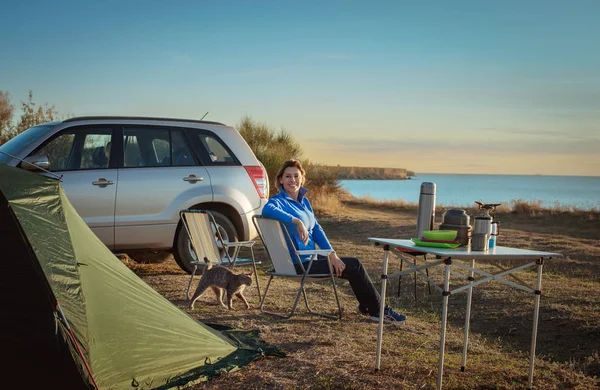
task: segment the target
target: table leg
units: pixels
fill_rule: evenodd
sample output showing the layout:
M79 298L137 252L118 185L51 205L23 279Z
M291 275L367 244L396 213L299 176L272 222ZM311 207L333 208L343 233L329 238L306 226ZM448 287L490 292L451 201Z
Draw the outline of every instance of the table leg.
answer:
M532 389L533 378L534 368L534 364L536 345L538 323L540 302L541 298L541 286L542 278L543 262L543 258L541 258L536 261L537 267L537 281L535 295L535 303L533 323L531 346L530 355L530 361L528 381L528 389Z
M470 317L472 298L473 287L472 286L474 279L474 272L472 269L469 273L468 281L469 280L471 285L468 290L466 313L464 335L463 354L462 358L461 371L465 371L466 366L466 362L468 342L470 323ZM475 261L476 260L472 259L471 264L471 268L474 269L475 265Z
M385 244L384 249L384 256L382 272L381 279L381 290L379 319L378 334L377 348L376 359L376 370L380 370L381 355L382 343L383 329L384 317L385 299L386 295L387 273L388 260L389 250L389 246Z
M440 350L439 360L438 367L437 390L441 390L442 386L443 371L444 357L445 341L446 333L447 315L448 309L448 300L450 293L449 286L451 259L445 259L444 284L444 288L442 302L442 323L441 327Z

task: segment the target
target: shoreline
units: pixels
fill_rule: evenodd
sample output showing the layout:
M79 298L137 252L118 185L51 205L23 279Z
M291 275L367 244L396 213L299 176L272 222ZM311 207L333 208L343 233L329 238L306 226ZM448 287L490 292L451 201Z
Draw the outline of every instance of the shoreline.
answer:
M556 205L552 207L543 207L539 201L527 201L519 199L514 199L507 204L503 204L497 208L495 213L500 215L513 213L533 216L552 215L562 215L567 214L575 216L584 216L591 220L596 220L600 219L600 209L593 208L587 209L581 209L574 205L566 206ZM401 210L418 210L418 203L399 200L380 200L369 197L356 197L352 195L346 190L342 199L342 203L369 205ZM442 213L448 209L462 209L472 213L478 213L479 209L476 205L470 206L461 206L436 204L436 213Z
M578 212L584 211L595 212L600 211L600 202L597 195L600 191L600 178L591 180L583 177L576 177L544 180L534 179L529 180L526 176L521 176L513 181L510 177L493 177L489 176L462 178L451 175L445 177L422 177L418 179L381 181L382 180L339 180L339 187L350 196L357 198L363 198L375 201L389 202L418 203L421 182L432 182L436 184L436 205L446 208L470 208L478 200L487 203L500 203L505 207L514 208L526 205L537 210L573 211Z

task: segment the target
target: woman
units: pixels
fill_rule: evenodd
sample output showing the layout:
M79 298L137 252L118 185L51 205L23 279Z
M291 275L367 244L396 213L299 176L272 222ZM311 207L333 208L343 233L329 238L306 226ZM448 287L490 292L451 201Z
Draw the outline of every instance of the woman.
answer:
M320 225L317 221L309 201L306 197L307 189L302 187L305 180L305 172L300 162L296 160L288 160L282 165L277 174L276 181L280 188L280 192L269 199L262 212L263 217L274 219L284 223L296 249L301 250L316 250L316 245L321 249L333 249ZM348 280L359 303L358 309L362 314L369 315L372 320L378 322L381 298L371 281L359 258L339 257L335 251L328 256L336 276ZM385 322L400 323L406 321L406 316L385 305L384 318ZM309 273L328 273L329 269L325 256L320 256L313 263ZM302 273L302 269L294 252L294 248L289 248L298 274ZM309 257L305 255L301 257L301 262L309 262Z

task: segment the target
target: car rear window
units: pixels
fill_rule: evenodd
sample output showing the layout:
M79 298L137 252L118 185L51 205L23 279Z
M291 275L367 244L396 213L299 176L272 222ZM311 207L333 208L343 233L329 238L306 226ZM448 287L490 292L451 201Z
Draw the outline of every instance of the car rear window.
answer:
M217 166L222 165L228 166L231 165L241 165L239 161L228 146L215 134L209 131L192 129L187 129L186 133L190 138L194 147L200 158L203 164L208 166L213 165Z

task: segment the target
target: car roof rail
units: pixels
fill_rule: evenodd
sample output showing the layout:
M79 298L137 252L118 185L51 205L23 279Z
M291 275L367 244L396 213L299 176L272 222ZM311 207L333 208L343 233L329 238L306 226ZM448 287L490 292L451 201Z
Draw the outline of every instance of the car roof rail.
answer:
M63 122L71 122L85 120L148 120L159 121L182 122L201 123L208 124L221 125L225 126L225 124L220 122L212 121L189 119L172 118L154 117L130 116L83 116L79 117L75 117L64 120Z

